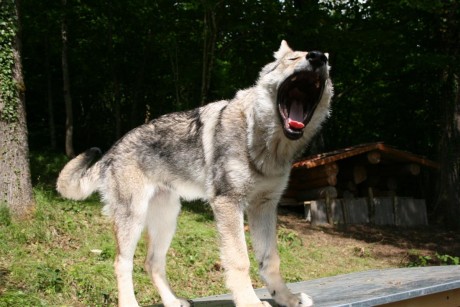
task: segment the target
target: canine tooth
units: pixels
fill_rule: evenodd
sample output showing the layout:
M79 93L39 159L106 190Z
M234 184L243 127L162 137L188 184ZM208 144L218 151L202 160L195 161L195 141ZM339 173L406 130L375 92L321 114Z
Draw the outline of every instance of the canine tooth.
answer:
M295 81L297 78L297 76L295 76L291 78L291 81Z

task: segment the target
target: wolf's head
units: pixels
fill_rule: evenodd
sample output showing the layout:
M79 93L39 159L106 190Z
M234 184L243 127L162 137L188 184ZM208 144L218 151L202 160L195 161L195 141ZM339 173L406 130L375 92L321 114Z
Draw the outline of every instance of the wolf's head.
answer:
M312 51L308 52L300 51L293 51L283 39L278 51L275 52L275 61L265 66L262 70L259 77L258 84L262 86L269 91L276 103L277 110L285 136L292 140L296 140L302 137L304 133L304 129L310 124L315 131L328 114L330 99L332 95L332 84L329 77L328 55L318 51ZM316 117L314 113L320 113Z

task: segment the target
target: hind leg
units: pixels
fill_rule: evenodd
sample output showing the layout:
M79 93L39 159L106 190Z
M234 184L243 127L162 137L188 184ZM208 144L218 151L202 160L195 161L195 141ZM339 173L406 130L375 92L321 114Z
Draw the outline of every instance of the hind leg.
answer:
M148 252L145 263L145 268L158 290L164 305L168 307L181 306L185 307L190 305L188 301L177 297L172 291L166 277L166 255L176 229L177 219L181 206L180 201L178 196L169 192L159 192L152 200L149 205L147 221L148 247Z
M145 215L147 207L147 201L143 202L133 202L124 209L130 212L117 212L116 215L114 228L117 242L117 254L114 266L117 279L118 291L118 305L123 307L128 306L138 306L135 296L134 291L132 275L133 267L133 259L136 247L145 225ZM132 208L136 208L136 212L133 212Z

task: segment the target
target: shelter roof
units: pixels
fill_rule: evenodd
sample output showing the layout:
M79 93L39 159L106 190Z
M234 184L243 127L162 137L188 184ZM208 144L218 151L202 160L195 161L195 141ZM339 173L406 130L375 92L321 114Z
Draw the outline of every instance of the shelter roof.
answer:
M374 143L370 143L357 145L336 150L320 154L309 156L293 164L293 168L312 168L345 159L349 159L353 157L375 151L380 153L382 161L382 163L415 163L434 169L439 169L440 165L437 163L422 156L411 153L407 151L400 150L392 146L384 144L383 142L378 142Z

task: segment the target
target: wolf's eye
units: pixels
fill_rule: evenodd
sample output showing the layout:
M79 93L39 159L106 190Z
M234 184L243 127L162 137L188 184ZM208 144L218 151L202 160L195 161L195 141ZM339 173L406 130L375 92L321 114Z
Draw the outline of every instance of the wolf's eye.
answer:
M294 61L300 58L301 57L291 57L293 58L288 58L288 60L293 61Z

